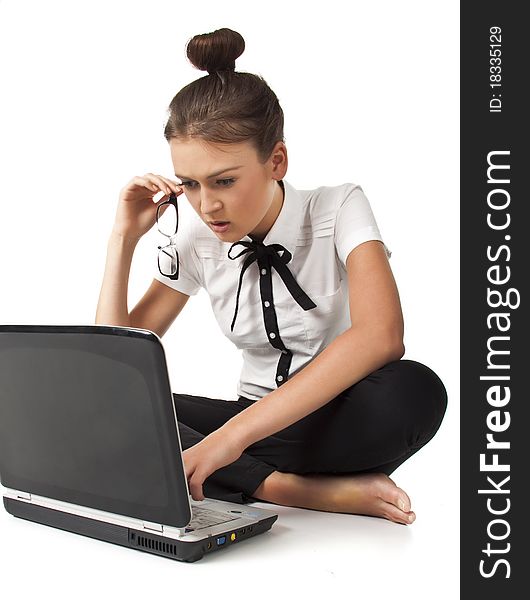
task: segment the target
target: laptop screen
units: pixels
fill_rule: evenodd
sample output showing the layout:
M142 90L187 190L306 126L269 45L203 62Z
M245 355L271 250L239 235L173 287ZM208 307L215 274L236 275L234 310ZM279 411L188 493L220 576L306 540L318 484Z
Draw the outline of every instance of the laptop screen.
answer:
M96 326L40 326L38 331L6 331L3 325L0 331L0 472L2 485L60 500L153 521L180 526L187 524L185 515L175 523L176 513L186 512L186 494L178 494L178 487L184 485L179 444L163 348L155 335L144 330Z

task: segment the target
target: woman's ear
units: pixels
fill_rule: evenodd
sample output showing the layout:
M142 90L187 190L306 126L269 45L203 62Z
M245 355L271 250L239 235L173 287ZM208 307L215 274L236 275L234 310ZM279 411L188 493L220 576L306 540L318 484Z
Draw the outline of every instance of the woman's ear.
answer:
M272 175L275 179L279 180L283 179L287 171L288 161L287 149L285 143L279 140L275 146L271 154L272 168Z

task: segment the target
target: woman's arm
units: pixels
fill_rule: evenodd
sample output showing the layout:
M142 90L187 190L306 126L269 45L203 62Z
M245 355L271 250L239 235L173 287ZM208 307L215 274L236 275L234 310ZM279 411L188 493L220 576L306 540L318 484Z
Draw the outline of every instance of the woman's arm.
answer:
M106 262L103 280L96 311L95 324L99 324L130 327L130 322L127 300L129 276L133 255L139 239L133 238L127 238L113 230L108 242Z
M346 265L348 274L351 327L336 338L311 362L283 385L227 421L222 427L226 434L239 440L244 448L287 427L326 404L340 393L366 376L389 362L400 359L404 355L403 334L403 317L397 287L382 243L374 240L360 244L349 254Z

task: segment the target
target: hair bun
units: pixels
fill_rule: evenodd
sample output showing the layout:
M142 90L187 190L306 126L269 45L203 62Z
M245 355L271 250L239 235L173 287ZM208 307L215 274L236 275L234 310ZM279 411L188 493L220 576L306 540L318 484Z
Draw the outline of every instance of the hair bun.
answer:
M186 54L193 66L200 70L205 71L211 74L217 71L226 70L235 70L235 61L243 52L245 48L245 43L243 37L237 32L227 28L222 28L209 33L195 35L188 43L186 47Z

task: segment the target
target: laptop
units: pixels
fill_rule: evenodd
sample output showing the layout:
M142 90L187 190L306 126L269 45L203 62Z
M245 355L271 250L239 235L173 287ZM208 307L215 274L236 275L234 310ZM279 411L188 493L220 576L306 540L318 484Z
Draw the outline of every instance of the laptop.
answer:
M164 350L160 338L150 330L99 325L0 325L0 480L5 510L13 516L175 560L191 562L269 530L278 517L276 512L212 498L196 501L190 495L182 459L182 450Z

